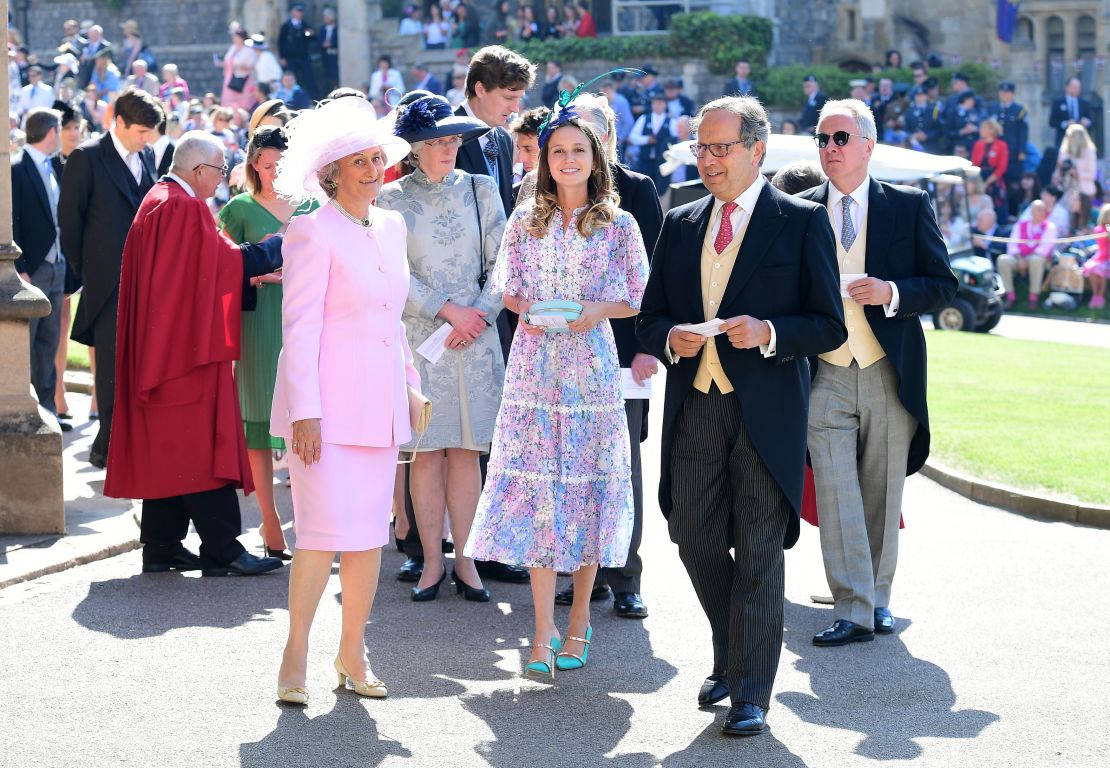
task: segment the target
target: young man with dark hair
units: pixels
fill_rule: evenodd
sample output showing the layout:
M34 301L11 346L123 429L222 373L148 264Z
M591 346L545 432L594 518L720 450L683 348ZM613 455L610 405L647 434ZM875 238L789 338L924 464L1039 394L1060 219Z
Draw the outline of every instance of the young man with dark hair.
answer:
M85 287L72 326L71 339L95 348L96 380L100 418L99 431L90 449L89 462L102 469L106 465L112 419L115 383L116 320L123 245L139 204L155 182L154 154L147 145L157 139L157 127L163 120L163 111L153 96L137 89L126 89L115 102L113 122L107 132L77 147L68 157L61 187L58 213L62 250Z
M537 167L539 156L538 134L541 126L548 118L550 111L545 105L529 110L515 118L509 128L514 144L514 189L522 177Z
M27 113L24 126L26 142L23 152L14 158L11 165L13 239L22 252L14 264L22 279L40 289L50 302L51 311L46 317L30 318L30 376L39 405L56 415L55 399L56 373L54 359L59 341L64 294L66 264L59 242L57 219L59 183L51 160L60 145L61 113L49 108L35 107ZM71 427L67 422L58 423L67 432Z

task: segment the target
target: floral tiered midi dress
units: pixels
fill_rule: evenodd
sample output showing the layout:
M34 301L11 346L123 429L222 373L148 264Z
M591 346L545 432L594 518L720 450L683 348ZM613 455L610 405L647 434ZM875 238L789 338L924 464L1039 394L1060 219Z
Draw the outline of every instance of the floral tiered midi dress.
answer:
M634 521L629 442L617 351L611 327L607 319L586 333L550 332L536 337L517 330L507 364L503 399L497 417L487 476L466 550L467 556L511 564L573 572L583 565L622 566L626 559ZM533 207L530 203L516 208L507 226L493 279L497 290L526 299L625 302L638 309L646 285L648 265L642 238L633 217L621 210L612 224L585 239L576 229L578 209L565 229L562 213L557 210L544 238L534 238L524 229Z

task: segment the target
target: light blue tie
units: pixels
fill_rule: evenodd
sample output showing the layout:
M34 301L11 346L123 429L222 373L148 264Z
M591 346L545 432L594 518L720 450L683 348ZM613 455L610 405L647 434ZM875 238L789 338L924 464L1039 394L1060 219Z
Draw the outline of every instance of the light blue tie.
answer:
M850 250L856 237L856 232L851 214L851 205L853 201L849 195L842 198L842 210L843 214L842 221L841 241L845 251Z

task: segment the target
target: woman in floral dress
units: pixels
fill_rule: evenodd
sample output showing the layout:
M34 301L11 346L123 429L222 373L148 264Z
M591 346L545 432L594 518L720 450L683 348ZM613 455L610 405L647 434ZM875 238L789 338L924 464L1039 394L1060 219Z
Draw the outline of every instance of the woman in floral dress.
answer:
M526 674L544 676L584 666L591 637L589 599L598 566L623 566L633 528L633 503L628 438L617 353L608 319L636 315L649 271L643 241L633 217L620 209L598 136L567 108L542 130L536 199L516 208L507 225L494 277L495 289L504 291L504 305L522 316L507 364L503 399L497 419L487 477L466 551L467 556L530 567L535 614L535 636ZM530 323L529 309L535 302L558 299L579 302L584 310L565 332L548 332ZM575 596L565 640L554 623L556 576L559 571L573 572Z

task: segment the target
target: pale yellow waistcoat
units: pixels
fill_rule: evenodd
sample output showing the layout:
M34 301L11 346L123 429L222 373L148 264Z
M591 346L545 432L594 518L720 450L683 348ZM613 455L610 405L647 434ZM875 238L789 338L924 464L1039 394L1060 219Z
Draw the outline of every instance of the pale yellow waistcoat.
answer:
M707 321L717 317L724 291L731 276L747 226L743 223L741 230L735 233L732 241L721 254L717 254L714 247L714 222L710 222L703 242L700 263L701 287L704 316ZM716 348L716 341L720 339L727 344L727 335L707 339L703 349L693 387L704 393L709 393L711 384L715 383L722 394L733 393L734 388L721 366Z
M820 355L821 360L840 367L848 367L854 358L860 368L865 368L885 357L885 353L872 331L864 312L864 307L849 298L842 298L848 337L847 341L837 349ZM846 251L838 237L837 242L837 256L841 274L860 274L866 271L865 260L868 217L864 218L851 249ZM833 207L827 207L834 232L839 230L842 223L838 204L834 213Z

